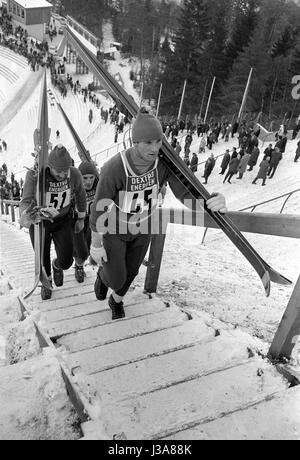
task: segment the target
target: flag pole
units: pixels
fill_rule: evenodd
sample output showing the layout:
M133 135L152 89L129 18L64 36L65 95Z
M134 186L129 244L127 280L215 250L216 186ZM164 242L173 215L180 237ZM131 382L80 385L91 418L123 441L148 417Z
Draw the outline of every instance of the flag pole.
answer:
M202 98L200 110L199 115L200 120L202 117L202 113L204 102L205 97L207 88L208 80L206 79L205 83L204 90Z
M186 79L184 82L183 92L182 94L180 106L177 119L179 122L181 115L182 109L184 97L185 95L185 93L187 81Z
M206 121L208 112L210 104L213 91L216 78L215 76L213 79L213 80L211 88L209 97L208 101L205 115L204 120L204 124Z
M144 84L143 81L141 85L140 100L140 107L142 106L143 96Z
M158 116L160 105L162 90L162 85L161 83L160 88L157 107L156 113L156 117L158 117Z
M239 113L238 118L238 120L239 122L243 114L247 98L250 84L251 79L253 70L253 67L251 67L249 74L248 79L245 90L242 102Z

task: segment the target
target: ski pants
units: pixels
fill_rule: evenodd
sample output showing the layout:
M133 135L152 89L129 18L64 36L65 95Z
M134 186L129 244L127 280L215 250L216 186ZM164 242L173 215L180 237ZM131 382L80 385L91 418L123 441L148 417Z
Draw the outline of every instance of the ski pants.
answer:
M73 241L72 237L73 229L73 225L71 217L69 215L57 221L52 223L46 220L44 224L45 232L44 254L43 263L47 276L51 277L51 258L50 254L51 248L51 243L53 240L57 256L56 261L56 266L64 270L69 269L73 263ZM34 246L34 225L31 225L29 231L33 248Z
M151 239L151 235L146 235L142 234L136 235L119 235L103 234L103 245L107 253L108 262L103 264L103 267L99 267L99 275L106 286L114 290L116 294L122 297L125 296L137 274L147 252Z
M74 258L79 259L80 259L82 264L88 257L90 252L91 240L91 230L89 224L89 219L88 217L85 221L84 227L82 231L77 234L73 233L74 256Z

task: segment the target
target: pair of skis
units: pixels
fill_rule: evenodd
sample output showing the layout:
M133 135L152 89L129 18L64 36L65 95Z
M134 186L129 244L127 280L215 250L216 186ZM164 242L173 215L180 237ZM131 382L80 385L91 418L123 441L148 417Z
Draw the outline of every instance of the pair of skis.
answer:
M218 212L213 212L208 209L206 203L211 196L205 188L195 176L180 157L176 155L173 149L164 137L162 147L160 153L160 159L167 167L171 173L177 177L177 178L195 199L203 199L205 210L250 263L259 276L263 284L266 296L270 295L270 285L271 281L279 284L287 285L292 282L268 265L264 260L257 252L234 224L229 217ZM65 31L66 37L82 59L115 102L122 113L125 111L133 117L137 115L139 108L132 97L128 95L115 79L111 76L101 64L93 53L83 45L68 26Z
M41 92L39 111L38 126L34 133L34 141L35 149L37 154L36 158L37 164L37 178L36 201L37 206L45 207L45 173L48 161L48 155L50 132L48 125L47 85L46 82L46 70L45 72ZM35 263L35 278L33 287L24 297L25 300L31 296L40 283L48 289L52 289L51 285L45 270L43 263L45 236L45 231L43 221L39 222L41 223L34 224L34 241Z

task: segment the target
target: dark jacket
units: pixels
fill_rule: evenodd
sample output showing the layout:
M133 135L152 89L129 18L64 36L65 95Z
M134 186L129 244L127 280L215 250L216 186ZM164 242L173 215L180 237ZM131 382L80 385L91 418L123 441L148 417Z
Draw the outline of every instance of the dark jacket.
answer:
M215 165L215 159L210 157L206 160L204 174L207 176L209 176L211 173Z
M267 179L267 173L269 169L270 164L269 163L267 160L263 160L260 164L260 168L258 172L257 178Z
M223 157L221 165L221 169L226 169L230 161L230 154L227 152L226 151Z
M274 150L272 153L271 159L270 162L270 166L277 166L282 158L282 153L283 152Z
M276 142L275 147L278 147L283 154L285 151L286 146L287 142L287 137L282 137L282 139L280 139Z
M228 171L235 174L237 173L240 162L240 158L239 160L236 156L235 158L231 159L229 165L229 169Z
M267 157L267 156L271 158L273 150L273 148L271 148L267 147L264 151L264 156Z
M190 164L190 169L193 171L191 172L196 172L198 168L198 157L197 155L193 154Z
M250 156L248 163L249 166L252 167L256 165L257 163L258 158L260 153L260 151L258 147L254 147Z
M239 164L238 171L241 173L245 173L248 163L250 156L250 154L246 153L241 159Z

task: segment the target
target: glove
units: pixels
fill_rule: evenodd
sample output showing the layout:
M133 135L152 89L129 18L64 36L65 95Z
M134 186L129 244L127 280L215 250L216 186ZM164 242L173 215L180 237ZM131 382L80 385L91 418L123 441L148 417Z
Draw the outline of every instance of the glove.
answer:
M105 248L102 246L98 248L91 246L90 249L90 255L95 262L99 265L102 266L104 262L108 262L107 255Z
M208 199L206 203L208 208L209 209L214 212L226 213L227 211L226 203L225 198L222 194L218 193L213 193L210 199Z
M81 232L84 228L84 219L78 219L75 224L74 229L74 233L77 234Z
M21 227L30 228L31 225L38 223L41 221L41 215L40 217L39 207L37 207L34 200L33 200L28 207L22 214L19 221Z
M51 220L59 215L59 212L54 208L48 207L46 208L40 208L40 211L41 219L49 219Z

